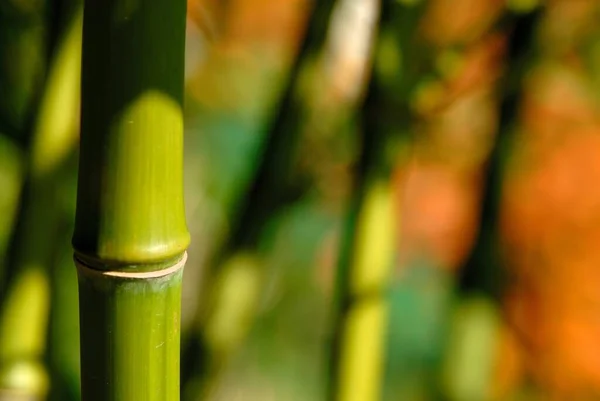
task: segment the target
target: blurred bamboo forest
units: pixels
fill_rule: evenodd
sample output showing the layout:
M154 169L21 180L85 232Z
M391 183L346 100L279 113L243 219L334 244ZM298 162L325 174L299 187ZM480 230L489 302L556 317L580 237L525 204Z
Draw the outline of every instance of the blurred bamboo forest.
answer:
M600 3L596 0L188 0L186 59L186 209L192 241L185 270L182 324L182 400L270 401L483 400L600 400L600 189L593 184L600 181ZM16 400L17 391L27 390L31 400L80 400L77 281L70 243L74 217L78 138L82 0L0 0L0 401Z

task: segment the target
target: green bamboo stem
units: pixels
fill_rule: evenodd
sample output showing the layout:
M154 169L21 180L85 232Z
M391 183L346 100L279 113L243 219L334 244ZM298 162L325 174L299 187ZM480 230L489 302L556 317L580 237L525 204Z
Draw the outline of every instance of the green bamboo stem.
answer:
M411 5L389 0L382 0L381 5L378 32L374 50L374 65L362 111L362 147L355 178L355 186L342 239L334 296L333 338L328 399L338 401L377 401L383 397L382 391L389 311L388 289L395 255L396 233L395 224L398 220L394 208L391 176L408 136L412 122L409 100L418 78L416 66L426 61L415 45L413 37L423 8L422 3Z
M353 250L346 297L350 303L344 315L341 327L336 384L333 399L339 401L376 401L381 399L381 386L382 382L385 350L385 337L389 312L389 307L385 294L393 263L395 240L395 217L391 184L387 179L376 178L366 184L364 194L359 202L354 238L355 246Z
M123 0L86 0L85 5L83 51L81 157L75 232L73 242L77 258L98 269L158 270L179 260L190 242L184 218L183 188L183 77L186 3L182 0L145 0L134 2Z
M24 167L25 161L21 149L17 146L5 135L0 132L0 187L2 187L2 191L0 191L0 214L2 217L0 220L0 294L5 285L5 278L7 267L6 255L16 219L24 176Z
M106 272L93 269L76 261L78 270L81 312L80 316L82 368L82 400L129 400L168 401L179 399L179 362L181 289L184 258L170 268L154 272Z
M17 215L17 207L21 194L22 183L25 179L25 162L21 151L29 139L31 131L31 122L42 91L46 67L47 35L47 1L28 3L7 1L0 8L0 133L2 137L0 141L0 177L2 190L0 192L0 210L3 214L0 220L0 295L4 292L7 263L5 254Z
M0 87L2 91L0 98L0 129L5 134L23 143L27 142L27 135L30 131L30 123L42 90L47 63L46 59L48 30L47 21L48 1L43 0L34 2L5 1L0 8Z
M87 401L179 400L180 295L182 272L189 236L185 222L183 198L183 89L186 2L182 0L85 0L83 37L82 88L82 124L76 218L73 242L79 279L80 303L82 398Z
M59 244L55 257L52 262L50 278L51 288L51 311L48 332L48 350L46 358L52 384L47 400L52 401L77 401L81 399L80 384L81 380L80 369L79 315L78 292L78 279L76 271L73 267L73 253L70 241L73 232L74 214L75 185L71 185L69 190L64 190L66 197L70 202L65 209L58 232ZM76 159L74 168L69 169L70 176L75 180L76 168Z
M50 70L34 128L28 164L28 182L12 253L9 259L10 274L6 291L2 291L3 303L0 312L0 400L6 393L11 397L22 396L32 400L44 398L48 387L47 375L42 365L45 349L49 302L49 287L47 267L54 255L53 241L60 209L57 205L56 188L65 160L75 147L78 103L81 38L81 15L73 19L62 36Z

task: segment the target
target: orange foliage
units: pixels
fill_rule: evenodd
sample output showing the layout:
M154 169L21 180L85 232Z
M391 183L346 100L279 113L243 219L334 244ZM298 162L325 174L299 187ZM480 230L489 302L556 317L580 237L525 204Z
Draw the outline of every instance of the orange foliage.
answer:
M464 51L460 70L443 82L444 91L429 110L421 110L422 120L418 127L413 160L399 172L402 189L400 197L400 254L402 266L421 257L433 260L444 268L455 270L461 265L471 249L477 231L482 187L482 171L488 158L497 125L497 103L494 93L494 86L500 72L505 40L502 36L492 35L474 43Z
M229 46L250 45L260 43L268 43L276 47L294 48L291 44L298 43L301 33L305 30L308 1L304 0L273 1L267 0L231 0L229 7L229 12L226 19L223 40Z
M448 170L448 166L422 163L415 161L407 168L404 186L404 193L401 200L400 225L401 229L399 254L403 265L421 257L432 259L446 268L456 268L466 255L472 243L475 231L479 198L478 185L474 185L472 178Z
M296 42L305 24L305 17L307 13L308 0L296 0L277 2L262 0L231 0L224 2L217 0L188 0L188 18L212 39L218 39L226 42L231 45L271 42L287 45Z
M600 11L598 0L547 0L547 8L539 31L540 44L549 55L562 56L568 57L576 55L576 49L582 42L582 40L596 29Z
M464 63L461 73L453 80L449 84L449 93L451 99L482 87L489 87L495 84L502 71L502 61L506 48L506 36L499 34L492 34L482 39L467 50L464 59Z
M490 397L493 400L502 400L511 399L510 397L516 388L519 388L522 383L523 375L523 367L522 348L518 338L510 328L503 324L498 335L498 343L496 351L496 361Z
M212 39L218 34L219 22L224 11L218 0L187 0L187 13L188 21L190 22L203 31L203 33Z
M522 116L522 133L519 138L517 151L505 182L502 216L502 231L513 280L507 296L507 313L527 351L527 367L540 384L557 399L575 399L600 393L600 351L596 346L600 331L600 252L600 187L594 184L600 181L600 122L597 111L598 106L589 92L581 71L550 66L537 70L527 84Z
M306 25L308 0L296 0L281 2L275 2L263 0L230 0L225 5L213 0L189 0L188 17L201 26L210 43L204 61L195 65L195 71L190 72L188 91L195 101L207 108L224 111L228 110L255 116L260 114L271 101L273 93L277 93L281 77L299 44Z
M431 0L421 26L423 36L429 41L438 46L443 46L468 43L483 36L503 10L505 2L504 0Z

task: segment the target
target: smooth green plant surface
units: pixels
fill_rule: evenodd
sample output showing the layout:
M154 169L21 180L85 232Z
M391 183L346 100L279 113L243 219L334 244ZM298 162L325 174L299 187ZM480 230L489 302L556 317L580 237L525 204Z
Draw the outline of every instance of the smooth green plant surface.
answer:
M183 269L179 268L170 274L158 277L136 277L103 274L81 265L78 270L80 294L81 356L83 364L82 387L83 398L87 401L172 401L179 399L179 359L181 286Z
M183 185L183 84L186 3L182 0L101 1L87 0L85 4L82 75L82 132L75 233L73 239L77 257L87 264L99 269L155 270L169 265L181 257L190 240L184 218Z
M386 289L388 285L394 258L396 222L393 200L393 194L389 180L372 180L368 185L361 203L355 230L355 246L353 252L353 260L350 272L348 296L354 302L345 315L341 338L337 383L335 401L374 401L380 399L384 364L385 344L389 307L386 297Z
M87 401L178 401L180 392L179 385L181 290L182 273L189 236L185 222L183 193L183 94L186 0L86 0L84 6L82 76L81 141L75 227L73 241L79 280L82 398Z

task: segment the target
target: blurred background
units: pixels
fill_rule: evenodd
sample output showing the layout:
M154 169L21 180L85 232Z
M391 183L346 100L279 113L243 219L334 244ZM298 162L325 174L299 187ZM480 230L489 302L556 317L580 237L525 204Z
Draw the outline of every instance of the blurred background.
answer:
M600 400L600 24L600 1L589 0L188 0L186 67L186 111L185 162L187 219L192 238L184 281L182 328L182 400L270 401L375 400ZM76 275L70 242L74 217L77 156L82 3L78 0L1 0L0 5L0 401L11 400L10 388L27 388L41 400L79 401L79 342Z

